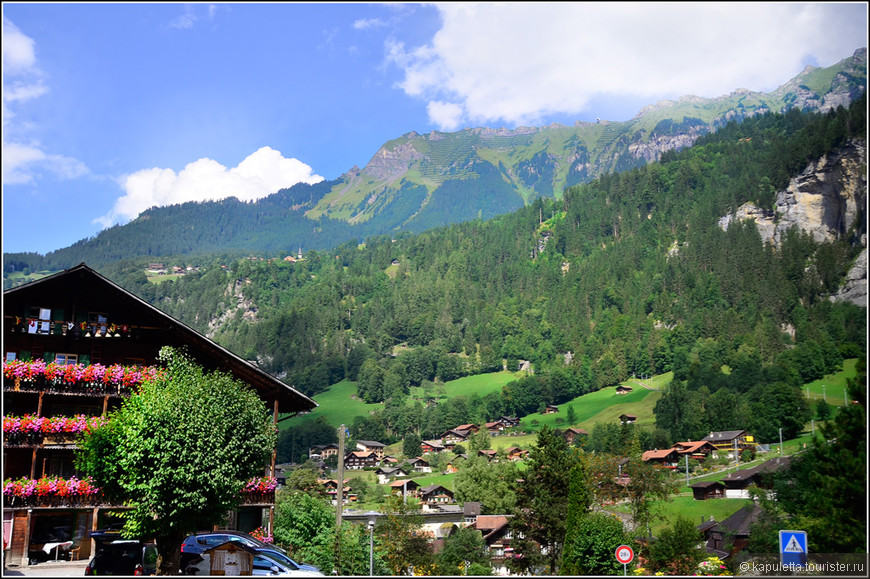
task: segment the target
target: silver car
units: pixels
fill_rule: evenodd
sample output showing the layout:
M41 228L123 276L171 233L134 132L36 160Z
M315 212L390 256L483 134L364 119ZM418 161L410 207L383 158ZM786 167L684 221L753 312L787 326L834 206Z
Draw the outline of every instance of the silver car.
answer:
M252 575L257 576L284 576L307 577L324 576L324 574L315 567L298 564L288 557L277 551L262 549L258 549L256 554L253 559L253 564Z

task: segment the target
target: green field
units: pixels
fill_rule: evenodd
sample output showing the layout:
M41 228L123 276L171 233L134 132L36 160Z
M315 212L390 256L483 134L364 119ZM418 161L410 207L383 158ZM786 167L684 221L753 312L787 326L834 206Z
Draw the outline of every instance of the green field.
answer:
M843 367L842 371L832 375L828 375L821 379L806 384L803 392L808 393L810 402L815 403L820 400L825 399L827 403L836 406L842 406L847 395L846 390L846 383L849 378L854 378L857 374L855 370L857 359L849 359L844 361Z

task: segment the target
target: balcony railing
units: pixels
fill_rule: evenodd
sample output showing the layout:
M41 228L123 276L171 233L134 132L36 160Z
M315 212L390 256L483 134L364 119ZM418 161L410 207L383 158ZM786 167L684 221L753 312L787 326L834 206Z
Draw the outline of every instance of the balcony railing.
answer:
M3 416L3 429L4 445L10 447L50 445L75 445L82 432L102 426L106 421L104 417L80 415L72 417L60 416L44 417L27 414L23 416Z
M17 360L5 361L3 365L3 386L5 391L44 392L98 396L112 395L125 397L136 391L144 382L159 375L160 369L153 366L125 366L118 364L107 366L100 364L84 365L80 364L60 365L53 362L47 363L41 360Z

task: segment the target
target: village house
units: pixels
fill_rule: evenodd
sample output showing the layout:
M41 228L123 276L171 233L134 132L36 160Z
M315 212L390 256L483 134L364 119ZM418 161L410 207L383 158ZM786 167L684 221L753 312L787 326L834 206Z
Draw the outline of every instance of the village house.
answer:
M619 416L621 423L626 424L631 423L635 423L637 419L637 416L632 414L623 414Z
M645 451L642 455L642 460L665 468L674 469L679 465L680 456L676 449L672 448L667 449Z
M515 446L505 449L505 453L508 459L512 461L518 461L524 459L528 455L528 451Z
M356 443L356 448L361 451L374 453L378 460L379 461L383 459L385 446L383 443L374 441L358 440Z
M337 505L338 489L338 481L335 479L321 479L317 481L324 487L324 492L330 500L331 504ZM342 487L342 494L343 504L344 504L351 500L356 500L356 497L351 498L350 487L346 485L349 479L345 478Z
M492 422L486 422L485 427L490 435L491 436L495 436L499 435L503 433L505 429L504 423L500 421L494 421Z
M616 387L616 394L621 395L625 395L633 391L632 387L625 385L620 385Z
M490 562L493 570L493 574L502 576L511 574L505 562L513 556L513 549L511 545L512 533L510 527L511 515L478 515L473 526L482 533L486 550L490 557Z
M339 451L339 446L336 442L323 445L315 445L309 449L309 457L313 460L324 460L331 456L337 456Z
M468 430L451 429L441 435L441 441L445 448L449 449L458 444L466 442L472 433Z
M677 451L680 456L684 456L688 455L690 459L703 460L709 456L716 452L716 448L711 442L704 440L700 441L691 442L679 442L673 445L673 448Z
M351 470L360 470L365 468L378 466L379 462L378 458L375 452L356 451L352 451L347 453L344 460L344 468Z
M420 497L423 511L436 510L442 505L452 504L454 501L454 493L442 485L434 484L420 489Z
M497 459L497 451L489 449L483 449L478 451L478 456L485 457L490 463Z
M754 485L760 488L767 489L772 488L772 475L781 469L787 468L790 462L790 457L779 457L764 462L756 466L747 469L739 470L730 473L721 480L725 487L725 498L750 498L749 487Z
M3 292L4 423L27 415L34 419L72 422L80 415L94 419L106 417L129 397L137 376L156 368L158 353L162 347L185 348L193 360L207 371L222 370L252 387L266 404L275 423L318 406L311 399L156 308L82 263L64 271ZM4 531L9 538L4 560L8 564L27 565L32 557L73 555L85 560L94 553L88 533L118 520L113 515L126 507L107 500L97 488L85 493L54 495L3 496ZM68 485L86 478L75 466L76 432L70 432L23 437L18 433L4 429L3 464L4 477L16 481L59 480ZM228 524L234 530L250 531L258 527L271 528L275 492L246 496L241 507L229 515ZM74 368L69 380L43 374L47 365L65 374ZM263 475L277 480L275 458L263 466ZM11 378L14 368L31 367L25 378ZM124 377L108 381L92 378L111 373ZM47 554L44 547L53 543L66 546Z
M375 471L379 484L385 485L392 480L401 477L409 476L410 473L401 467L387 466L382 466Z
M558 406L554 405L548 405L550 404L546 405L542 413L543 414L550 414L557 413L560 411L559 410Z
M404 463L415 472L418 473L431 473L432 471L430 463L424 459L420 457L416 457L408 460Z
M440 453L446 451L445 446L439 441L431 440L421 442L421 450L423 454L430 453Z
M390 483L389 486L391 490L391 494L397 494L403 497L418 497L420 493L420 484L411 479L404 479L402 480L396 480Z
M732 458L734 458L734 450L738 452L750 448L755 449L754 437L750 435L744 430L731 430L727 431L712 432L702 440L710 442L717 450L717 454L726 453Z
M755 503L743 507L729 517L718 523L712 518L697 527L704 535L706 552L724 560L735 555L746 548L749 540L752 526L758 519L761 513L761 507Z
M576 440L580 437L584 436L588 436L588 432L583 429L570 427L564 430L562 434L567 444L570 446L574 445Z
M704 500L725 498L725 485L720 481L702 481L690 485L695 500Z

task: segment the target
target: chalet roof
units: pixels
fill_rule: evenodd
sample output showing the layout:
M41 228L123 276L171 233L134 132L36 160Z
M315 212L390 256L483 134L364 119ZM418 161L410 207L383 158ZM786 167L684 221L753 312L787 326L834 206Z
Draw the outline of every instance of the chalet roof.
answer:
M715 450L715 448L710 441L704 440L691 442L679 442L674 445L674 447L680 454L685 454L697 452L706 446L711 450Z
M690 488L707 488L711 487L718 486L724 487L725 485L720 481L701 481L690 485Z
M418 488L421 486L417 482L412 479L406 479L404 480L398 480L391 483L388 486L395 488Z
M736 536L748 536L750 533L750 527L756 521L760 515L762 510L760 506L754 504L743 507L717 525L722 529L729 534Z
M667 449L646 451L642 454L642 460L645 461L652 460L665 459L673 455L678 454L676 450L672 448Z
M714 443L720 443L733 441L735 439L746 434L746 430L731 430L727 431L712 432L702 440Z
M357 444L361 444L366 447L373 448L381 448L387 446L382 443L374 441L361 440L357 440Z
M448 495L449 496L453 496L453 492L441 485L437 484L433 484L426 487L421 488L421 492L423 495L427 495L435 493Z
M103 276L85 264L85 262L66 270L8 290L3 292L4 312L33 303L58 303L58 296L69 296L68 301L81 307L101 311L126 311L130 319L135 319L143 331L159 331L164 346L186 347L196 362L205 369L226 371L255 388L263 399L276 400L279 413L294 413L308 411L318 406L315 401L236 355Z

